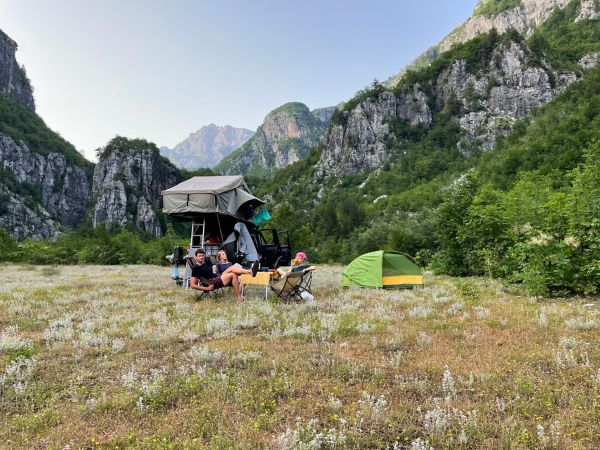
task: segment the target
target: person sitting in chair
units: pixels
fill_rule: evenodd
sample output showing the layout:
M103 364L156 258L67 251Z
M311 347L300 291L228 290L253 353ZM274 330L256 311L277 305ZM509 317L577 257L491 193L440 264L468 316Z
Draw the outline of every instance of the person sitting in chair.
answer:
M252 263L251 269L246 269L242 267L239 263L232 263L228 260L227 253L223 250L219 250L217 254L217 264L214 266L217 274L235 273L237 275L249 274L255 277L258 270L259 264L257 260Z
M213 272L212 264L206 260L205 250L199 248L195 253L195 259L196 265L192 268L192 272L190 282L190 286L192 289L204 291L211 291L226 286L232 286L238 302L242 302L241 292L238 277L234 272L224 273L222 275L218 275ZM204 279L210 281L210 283L206 285L201 283L200 279Z
M317 267L307 264L307 257L305 253L300 251L296 253L295 258L291 262L291 267L287 271L280 268L276 269L280 277L284 277L293 272L301 272L305 273L314 271Z

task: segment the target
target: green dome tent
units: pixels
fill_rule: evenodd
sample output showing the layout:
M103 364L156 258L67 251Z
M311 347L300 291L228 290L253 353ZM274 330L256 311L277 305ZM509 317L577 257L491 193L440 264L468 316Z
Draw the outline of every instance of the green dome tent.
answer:
M347 267L343 273L343 286L356 285L366 287L389 288L411 287L423 285L423 277L421 269L404 255L398 252L381 250L364 254L353 260Z

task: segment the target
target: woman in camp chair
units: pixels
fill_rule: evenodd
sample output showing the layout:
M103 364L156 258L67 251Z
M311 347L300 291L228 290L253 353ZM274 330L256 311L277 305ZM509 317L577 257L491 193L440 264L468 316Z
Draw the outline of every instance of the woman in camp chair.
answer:
M280 278L271 284L271 288L277 296L285 300L299 299L304 300L315 300L311 291L312 273L316 268L310 265L306 262L307 258L305 252L298 252L292 261L292 265L288 270L277 269Z
M247 269L243 268L240 264L236 263L232 263L228 260L227 253L223 250L219 250L217 254L217 263L214 267L217 274L222 275L229 273L234 273L237 275L251 274L254 278L257 272L259 261L253 261L251 269Z
M279 268L278 267L277 271L280 277L284 277L293 272L301 272L305 273L314 271L317 268L307 263L307 257L305 253L300 251L296 253L295 258L291 260L292 265L286 270Z
M212 265L210 262L205 261L205 251L202 249L197 249L195 253L196 266L193 267L190 282L190 287L195 290L199 290L204 292L208 292L222 287L231 285L233 288L238 302L242 302L242 299L238 276L232 272L221 275L217 275L213 272Z

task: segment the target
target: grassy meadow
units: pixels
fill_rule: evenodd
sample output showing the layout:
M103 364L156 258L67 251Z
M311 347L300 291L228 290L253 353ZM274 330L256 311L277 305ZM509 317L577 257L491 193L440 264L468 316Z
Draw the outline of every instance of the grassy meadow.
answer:
M342 266L319 266L313 281L314 302L292 304L262 299L264 291L250 288L245 304L237 305L233 293L202 302L170 281L168 268L153 266L91 266L41 267L0 265L0 448L91 448L272 448L276 449L377 448L391 449L496 448L598 448L600 444L600 303L593 298L547 300L520 295L518 289L490 279L436 277L427 274L425 289L384 291L340 288Z

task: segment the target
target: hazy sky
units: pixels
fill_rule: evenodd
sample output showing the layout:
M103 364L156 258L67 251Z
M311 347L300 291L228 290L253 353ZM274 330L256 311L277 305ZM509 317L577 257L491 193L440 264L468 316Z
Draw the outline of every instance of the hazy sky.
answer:
M396 73L421 52L438 41L467 18L476 4L476 0L278 0L50 0L0 0L0 28L18 43L17 61L24 66L33 85L37 111L50 127L72 143L90 159L94 159L94 150L105 145L115 135L146 138L160 145L173 146L204 125L211 123L256 129L269 111L289 101L301 101L312 109L339 104L376 79L383 80Z

